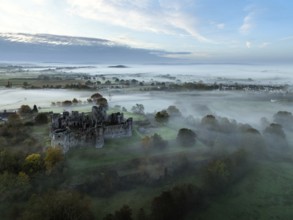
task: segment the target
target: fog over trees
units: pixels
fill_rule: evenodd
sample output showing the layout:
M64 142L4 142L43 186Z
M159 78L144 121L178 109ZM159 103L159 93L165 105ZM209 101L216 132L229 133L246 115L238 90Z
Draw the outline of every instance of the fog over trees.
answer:
M279 85L268 90L262 85L256 85L252 91L243 85L231 83L225 90L223 85L203 82L180 82L171 75L153 76L148 80L138 73L122 80L122 76L102 74L83 75L74 73L76 84L67 90L62 88L42 89L28 87L36 79L30 81L25 88L5 88L6 93L22 99L16 101L17 109L0 112L0 219L106 219L110 220L131 219L135 220L168 219L213 219L229 217L243 219L252 219L273 207L275 211L267 215L273 218L286 219L286 206L291 208L292 156L292 144L293 118L292 95L288 87ZM97 149L92 146L77 146L64 153L62 148L51 146L51 120L52 114L75 111L83 112L84 116L90 118L92 105L102 106L110 118L117 112L127 118L133 118L132 136L127 138L105 139L104 148ZM68 78L55 80L55 71L44 83L61 83L66 86ZM43 96L46 91L50 99L33 103L36 92ZM84 90L87 80L90 87ZM20 79L14 79L13 84ZM43 87L40 81L38 86Z

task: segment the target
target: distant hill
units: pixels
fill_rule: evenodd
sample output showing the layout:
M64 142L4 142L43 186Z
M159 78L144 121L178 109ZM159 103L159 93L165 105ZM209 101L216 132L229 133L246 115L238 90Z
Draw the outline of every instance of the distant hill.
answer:
M104 39L80 37L62 36L58 35L40 34L32 35L34 34L16 33L0 33L0 61L13 61L36 62L54 62L87 63L107 63L111 64L118 63L148 63L150 62L155 63L172 61L171 59L160 56L167 53L163 51L159 51L135 48L132 48L126 45L119 44L115 42Z
M112 66L108 66L108 68L128 68L128 66L122 65L110 65Z

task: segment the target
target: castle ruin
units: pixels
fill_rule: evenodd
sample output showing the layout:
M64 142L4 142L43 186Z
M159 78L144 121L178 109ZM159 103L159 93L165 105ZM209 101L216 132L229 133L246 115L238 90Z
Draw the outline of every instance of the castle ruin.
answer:
M51 146L56 147L61 147L66 153L70 148L80 146L94 146L97 148L102 148L104 144L105 139L111 139L115 138L128 137L132 136L132 118L125 120L123 113L118 112L107 115L106 108L102 106L93 106L91 112L87 114L83 113L79 113L78 111L73 111L70 113L66 111L61 114L53 114L51 124Z

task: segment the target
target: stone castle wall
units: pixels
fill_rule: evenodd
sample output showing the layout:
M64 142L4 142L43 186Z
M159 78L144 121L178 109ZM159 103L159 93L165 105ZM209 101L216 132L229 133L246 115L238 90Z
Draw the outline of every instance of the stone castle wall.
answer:
M104 127L104 138L109 139L115 138L130 137L132 136L132 119L127 119L126 121L120 124L114 125L109 125Z
M75 111L70 114L69 112L64 112L62 115L58 114L52 114L51 133L51 145L54 147L61 147L65 153L71 148L78 146L94 146L97 148L103 147L104 143L104 139L110 139L115 138L128 137L132 136L132 118L124 120L123 114L119 113L114 113L108 116L107 117L106 112L104 108L93 106L91 114L87 115L83 113L79 113Z

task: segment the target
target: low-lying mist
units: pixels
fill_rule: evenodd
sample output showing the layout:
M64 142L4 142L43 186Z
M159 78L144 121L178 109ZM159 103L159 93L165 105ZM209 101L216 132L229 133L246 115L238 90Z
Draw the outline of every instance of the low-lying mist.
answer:
M284 111L293 112L292 99L292 94L274 94L268 93L221 91L210 91L206 92L202 91L192 91L190 92L179 92L165 93L165 92L137 94L113 95L110 104L113 105L120 105L129 109L137 103L143 104L145 108L145 113L153 113L161 110L171 105L175 105L183 114L186 117L190 115L196 119L198 119L208 114L212 114L218 116L227 118L242 123L247 123L257 128L260 128L260 121L264 118L271 122L273 115L279 111Z

